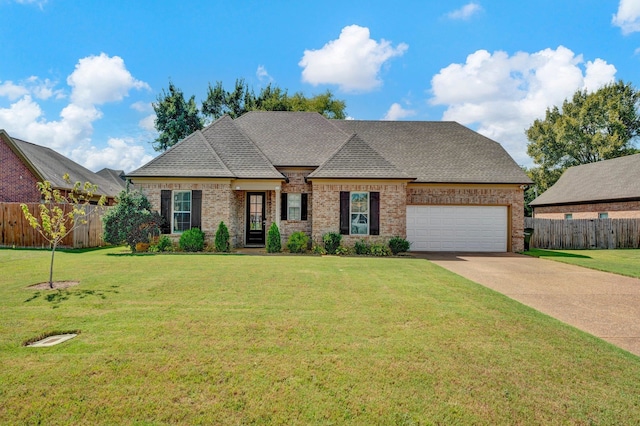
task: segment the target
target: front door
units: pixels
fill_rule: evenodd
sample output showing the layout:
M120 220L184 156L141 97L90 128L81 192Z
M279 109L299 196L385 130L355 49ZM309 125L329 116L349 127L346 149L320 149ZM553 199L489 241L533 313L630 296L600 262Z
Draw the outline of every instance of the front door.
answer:
M265 245L265 224L266 222L264 214L265 210L265 192L247 192L246 236L246 245Z

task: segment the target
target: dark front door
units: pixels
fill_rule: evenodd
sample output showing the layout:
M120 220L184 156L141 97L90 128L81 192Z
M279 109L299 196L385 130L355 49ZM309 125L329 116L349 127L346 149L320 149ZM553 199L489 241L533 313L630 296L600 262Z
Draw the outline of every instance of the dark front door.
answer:
M266 221L264 216L265 208L265 192L247 192L246 236L247 234L246 243L248 245L265 245L265 225Z

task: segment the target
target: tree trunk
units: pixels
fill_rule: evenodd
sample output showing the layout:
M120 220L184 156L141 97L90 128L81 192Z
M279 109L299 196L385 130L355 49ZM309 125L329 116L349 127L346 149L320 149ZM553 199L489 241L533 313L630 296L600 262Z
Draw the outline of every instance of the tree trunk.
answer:
M52 279L53 273L54 259L55 251L57 244L52 244L52 251L50 267L49 282L49 286L52 290L53 288L53 281Z

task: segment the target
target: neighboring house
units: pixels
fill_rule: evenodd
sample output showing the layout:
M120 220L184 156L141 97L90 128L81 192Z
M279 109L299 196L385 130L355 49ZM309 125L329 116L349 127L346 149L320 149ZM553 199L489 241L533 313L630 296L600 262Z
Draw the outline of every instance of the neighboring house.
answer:
M192 227L199 227L211 238L222 220L228 226L233 246L264 246L266 231L273 222L278 225L284 242L293 232L303 231L318 243L326 232L343 233L343 244L352 245L359 240L386 240L394 236L406 237L412 244L411 250L484 251L523 251L523 187L531 182L521 169L498 143L453 122L413 122L329 120L317 113L297 112L262 112L254 111L235 119L224 116L202 130L195 132L128 176L166 220L166 232L175 236Z
M49 148L41 146L12 137L5 131L0 128L0 202L37 203L41 201L41 195L37 188L37 183L45 180L52 183L53 188L65 191L70 190L76 181L89 182L98 186L97 196L106 195L109 204L114 204L114 198L124 187L124 183L119 185L114 181L102 177ZM69 174L72 184L70 185L62 179L65 173Z
M99 176L109 181L113 184L115 188L119 189L120 191L126 189L126 176L124 170L115 170L107 168L104 168L95 173Z
M535 218L554 219L638 218L640 218L640 154L636 154L617 158L568 168L554 185L530 203Z

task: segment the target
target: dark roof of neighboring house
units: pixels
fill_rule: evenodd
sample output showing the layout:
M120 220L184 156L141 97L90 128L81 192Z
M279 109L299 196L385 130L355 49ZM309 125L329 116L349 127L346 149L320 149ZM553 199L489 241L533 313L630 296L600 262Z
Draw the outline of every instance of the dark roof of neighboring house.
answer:
M39 180L51 182L52 186L59 189L71 189L74 183L78 181L82 183L89 182L98 186L98 190L96 195L104 195L110 197L114 197L121 191L121 187L62 155L52 149L15 138L9 136L5 131L0 130L6 137L5 139L11 144L16 153L36 175ZM71 186L63 178L64 174L68 174L71 182Z
M274 176L275 167L302 166L319 167L309 177L314 178L399 178L430 183L511 183L526 184L532 182L499 144L455 122L414 122L330 120L317 113L307 112L276 112L252 111L234 120L225 116L201 131L209 143L207 147L201 145L195 146L192 140L198 132L194 133L143 167L129 174L130 177L143 176L181 177L203 176L202 171L210 167L202 157L210 156L205 149L211 149L233 176L258 178ZM203 174L212 177L229 177L225 175Z
M123 189L127 188L126 187L126 183L125 174L123 170L117 170L106 168L104 168L99 171L95 173L108 181Z
M531 206L538 206L564 204L575 204L630 199L640 199L640 154L636 154L617 158L568 168L554 185L530 203Z

